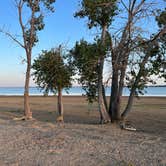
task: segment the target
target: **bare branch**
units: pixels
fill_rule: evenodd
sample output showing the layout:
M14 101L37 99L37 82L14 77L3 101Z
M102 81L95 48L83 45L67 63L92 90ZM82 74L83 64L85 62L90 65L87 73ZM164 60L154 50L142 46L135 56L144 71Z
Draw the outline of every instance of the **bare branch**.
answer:
M9 38L15 42L20 46L25 49L25 46L15 37L13 36L15 35L10 34L12 33L6 32L2 29L0 29L0 32L4 34L9 37Z
M39 2L39 0L35 0L34 4L35 2L35 5L33 5L32 10L31 18L30 27L31 25L30 32L30 42L31 40L30 45L30 50L33 46L34 42L34 37L35 23L35 10L37 9L35 9L37 5Z
M133 14L136 15L136 14L141 8L145 2L145 0L141 0L141 1L137 6L134 11Z
M143 41L134 47L132 48L134 49L144 44L154 43L152 42L154 42L164 34L166 34L166 26L164 26L164 28L159 31L153 38L147 41Z
M147 42L148 43L149 43L152 42L150 43L154 42L160 37L164 34L166 34L166 26L164 26L164 28L157 33L152 39Z
M121 0L121 2L125 9L129 12L129 9L123 1L124 0Z
M23 25L22 16L22 10L24 3L24 1L20 0L21 1L17 2L17 6L19 18L19 22L21 27L23 38L24 42L24 46L26 46L23 48L27 48L26 39L25 30L25 26ZM15 0L15 1L16 1L17 0Z

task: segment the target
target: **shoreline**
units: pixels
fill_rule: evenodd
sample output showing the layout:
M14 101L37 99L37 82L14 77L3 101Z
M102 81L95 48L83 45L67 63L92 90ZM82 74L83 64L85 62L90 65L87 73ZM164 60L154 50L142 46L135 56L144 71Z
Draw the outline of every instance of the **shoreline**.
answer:
M145 94L139 94L139 97L166 97L166 87L147 87L143 93ZM17 88L12 87L6 88L1 88L0 86L0 96L23 96L24 94L24 88L22 87L15 87ZM72 87L67 91L63 90L62 95L65 96L85 96L86 94L82 87ZM29 90L29 95L32 96L42 96L44 95L43 91L36 87L30 87ZM123 92L122 96L127 97L130 95L130 90L126 87L124 87ZM107 87L105 92L107 97L109 97L111 92L111 88L109 87ZM48 95L49 96L56 96L57 94L57 93L55 94L50 92Z
M137 96L140 98L166 98L166 95L145 95L143 96ZM46 96L42 95L38 94L40 95L33 94L35 95L31 94L30 93L29 97L57 97L57 95L50 95ZM0 97L24 97L24 95L20 94L21 95L18 94L14 95L8 94L10 95L0 95ZM64 97L85 97L86 99L86 96L84 95L78 95L74 94L72 95L68 94L70 95L61 95ZM124 98L128 98L130 96L125 95L121 96ZM109 97L111 96L107 96L105 97ZM137 98L136 95L135 98Z

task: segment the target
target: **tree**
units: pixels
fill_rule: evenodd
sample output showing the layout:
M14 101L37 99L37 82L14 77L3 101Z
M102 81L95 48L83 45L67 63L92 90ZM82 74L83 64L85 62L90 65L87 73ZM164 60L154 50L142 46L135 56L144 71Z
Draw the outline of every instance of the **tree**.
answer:
M97 100L96 96L97 88L97 72L95 72L99 69L97 69L97 65L99 53L97 45L95 43L93 44L87 43L86 41L82 40L80 42L76 42L75 47L71 50L70 51L70 55L72 60L73 65L75 66L78 71L79 76L78 81L82 86L85 91L87 96L88 102L92 103L92 102Z
M143 92L145 85L151 80L147 78L149 78L152 70L158 71L158 69L153 67L151 69L146 66L150 66L150 63L156 62L158 55L158 46L157 41L161 35L165 33L166 29L165 27L161 28L159 32L155 35L151 35L150 39L144 37L144 32L141 26L138 27L139 22L145 21L151 17L154 17L154 13L158 10L153 9L153 5L157 5L151 1L147 2L143 0L142 1L132 0L127 2L129 3L124 3L124 1L120 1L125 10L127 11L128 15L121 32L119 36L115 38L116 42L113 46L111 43L112 70L113 71L112 76L112 87L110 103L110 107L109 111L112 116L113 120L119 120L124 119L132 106L132 100L134 96ZM120 109L121 99L124 83L127 84L129 81L129 87L131 90L130 96L125 110L121 113ZM115 36L115 34L110 34L110 36Z
M110 70L112 73L110 77L111 83L111 91L109 107L109 114L113 122L114 121L118 121L125 118L132 106L133 97L143 92L145 86L149 81L153 81L150 78L153 74L161 72L161 66L158 62L162 62L161 55L161 47L162 49L163 56L165 56L163 49L164 48L158 41L166 32L166 27L162 24L158 33L154 34L151 34L150 38L145 37L145 32L142 26L137 26L141 23L152 17L155 17L158 10L154 9L155 4L151 1L140 0L118 1L99 1L93 4L88 1L83 0L82 2L83 10L79 13L82 17L87 16L89 21L89 25L98 25L103 28L100 23L101 18L108 18L104 19L107 23L107 33L109 37L109 44L110 48L108 50L111 60ZM129 97L128 103L124 111L123 110L121 114L121 100L124 85L128 85L131 91L131 97ZM107 57L105 52L98 60L102 65ZM101 76L103 73L103 66L98 74L99 81L98 84L99 86L101 82ZM102 12L102 8L105 11L114 9L112 14L105 15L105 12ZM159 25L162 19L163 23L165 17L164 12L162 12L160 18ZM119 13L115 14L117 10L115 10L117 5ZM101 92L101 86L98 91ZM97 11L98 15L94 12ZM112 27L110 31L109 27ZM89 8L92 9L94 10L89 10ZM97 94L100 96L101 93Z
M89 43L83 39L79 41L81 42L76 42L75 47L70 51L70 55L73 63L78 72L77 74L79 75L78 81L82 86L86 93L87 99L89 103L93 103L95 101L99 102L97 96L98 88L97 83L98 85L98 69L99 71L98 59L101 54L105 54L107 47L103 47L102 43L101 45L101 40L96 40L92 43ZM100 111L100 117L102 120L102 115ZM107 102L105 105L107 110ZM104 88L103 90L103 94L105 92ZM106 100L103 101L106 102Z
M8 32L4 32L4 31L2 28L0 31L4 33L10 38L14 41L25 50L26 56L26 61L27 65L26 74L25 84L24 93L24 110L25 118L27 119L31 119L32 117L32 113L30 109L29 100L29 84L30 76L31 62L32 50L35 45L38 41L37 32L42 30L44 28L44 24L43 20L44 18L43 11L43 7L52 12L54 11L54 9L52 5L55 1L56 0L15 0L16 7L17 7L19 23L21 28L23 42L16 38L15 36ZM24 10L28 11L28 15L30 16L24 16L25 12Z
M101 43L104 48L105 46L106 40L107 30L112 21L113 16L116 15L116 8L117 10L116 4L116 0L102 0L104 1L98 0L95 1L91 0L83 0L81 4L81 10L74 15L77 17L83 18L86 17L88 18L88 26L91 30L92 27L99 27L101 30ZM98 97L98 103L101 121L101 123L106 123L110 121L110 118L107 112L104 102L105 99L103 97L104 92L103 85L103 70L105 53L102 52L98 57L98 79L97 83ZM101 6L99 5L103 2L111 2L111 5L109 6Z
M162 58L156 61L159 62L160 66L159 64L160 68L161 76L162 77L165 79L166 82L166 33L163 33L159 39L160 47L160 54ZM166 8L162 11L161 9L159 13L160 14L156 17L156 21L158 22L158 25L160 29L164 29L165 26L166 28Z
M57 103L59 115L61 117L61 121L63 121L63 111L62 94L62 90L65 88L67 91L71 86L71 84L73 72L73 68L69 62L69 64L64 62L64 58L62 54L62 52L61 45L60 47L55 49L51 49L50 51L42 51L42 52L36 60L34 60L32 67L34 71L33 73L34 79L38 86L42 89L43 89L45 94L47 94L50 92L57 93L58 91L58 99Z
M166 61L166 8L164 12L163 10L156 18L156 22L157 20L160 29L158 33L155 35L149 40L145 40L140 42L140 46L141 50L140 49L139 54L143 54L141 59L139 62L139 69L136 71L133 70L132 72L134 76L131 83L131 80L130 83L130 87L131 89L129 99L126 107L123 113L122 114L122 119L126 118L127 114L131 111L132 104L133 102L134 94L142 93L141 89L142 90L146 87L146 83L149 82L155 83L151 78L151 76L156 75L160 76L159 77L159 78L164 77L166 81L166 74L165 76L166 70L164 66L163 68L163 66Z

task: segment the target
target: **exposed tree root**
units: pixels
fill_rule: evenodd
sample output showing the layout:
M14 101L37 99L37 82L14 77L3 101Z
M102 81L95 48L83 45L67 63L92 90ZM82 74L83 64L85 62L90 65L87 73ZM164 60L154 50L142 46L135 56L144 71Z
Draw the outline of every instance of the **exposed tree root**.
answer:
M132 131L136 131L136 128L132 127L131 124L127 123L123 121L122 120L119 124L120 128L125 130Z
M63 123L64 121L63 116L58 116L56 120L58 122Z
M111 120L100 120L100 124L107 124L111 123Z
M13 120L18 121L31 120L34 118L30 117L23 116L21 117L17 117L13 118Z

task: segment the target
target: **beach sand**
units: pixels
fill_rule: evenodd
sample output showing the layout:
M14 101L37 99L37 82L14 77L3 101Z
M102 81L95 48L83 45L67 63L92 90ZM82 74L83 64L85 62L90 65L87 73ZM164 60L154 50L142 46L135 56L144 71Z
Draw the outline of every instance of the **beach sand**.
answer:
M135 99L132 111L129 115L128 120L137 130L133 132L120 129L118 125L115 124L99 125L99 114L97 110L97 104L89 105L88 104L85 97L75 96L67 96L63 97L64 105L64 124L59 124L55 122L57 115L57 97L30 97L30 104L34 119L30 121L14 121L13 118L23 116L23 97L19 96L0 96L0 166L38 166L36 165L45 166L116 166L139 165L166 166L166 97L141 97L140 100ZM122 110L127 102L127 97L123 97Z

